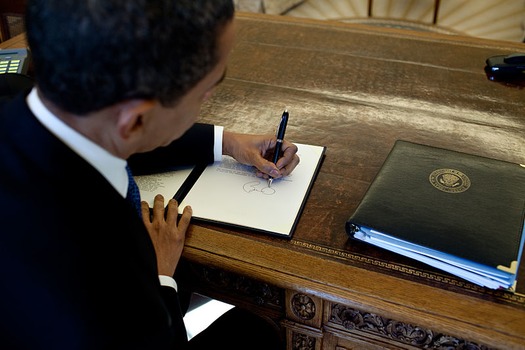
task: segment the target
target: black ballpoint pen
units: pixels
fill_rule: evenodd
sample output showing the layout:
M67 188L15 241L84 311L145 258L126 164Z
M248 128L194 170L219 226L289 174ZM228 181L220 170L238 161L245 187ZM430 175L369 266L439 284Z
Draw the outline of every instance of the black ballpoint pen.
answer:
M273 163L276 164L280 156L282 145L284 138L289 114L287 110L285 110L282 115L281 120L278 127L276 137L276 144L273 159ZM271 187L272 181L273 183L273 178L270 176L268 179L268 187Z

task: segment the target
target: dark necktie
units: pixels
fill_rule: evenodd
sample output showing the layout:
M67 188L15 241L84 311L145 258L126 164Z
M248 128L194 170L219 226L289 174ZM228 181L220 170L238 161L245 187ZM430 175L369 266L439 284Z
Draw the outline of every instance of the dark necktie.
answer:
M130 169L129 166L126 166L126 170L128 175L129 182L126 199L131 202L132 205L138 213L139 217L143 218L142 217L140 194L140 193L139 189L134 179Z

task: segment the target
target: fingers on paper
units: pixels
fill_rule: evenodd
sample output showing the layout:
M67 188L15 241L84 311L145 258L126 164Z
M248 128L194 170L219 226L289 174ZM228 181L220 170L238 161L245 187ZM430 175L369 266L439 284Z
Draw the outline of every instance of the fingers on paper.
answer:
M183 230L184 232L188 229L191 219L193 212L191 207L190 206L186 206L183 210L183 211L178 224L179 230Z

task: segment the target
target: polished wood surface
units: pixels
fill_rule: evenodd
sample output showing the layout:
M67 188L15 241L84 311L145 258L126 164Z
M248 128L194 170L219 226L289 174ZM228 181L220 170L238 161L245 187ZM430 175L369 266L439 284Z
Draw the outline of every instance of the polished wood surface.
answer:
M288 240L227 227L194 222L189 231L183 256L186 261L203 269L199 292L241 305L251 304L279 322L285 328L288 349L391 349L439 348L437 344L448 336L471 348L525 349L525 269L520 267L516 293L481 288L433 268L348 238L343 225L357 206L396 140L401 139L518 163L525 164L525 94L520 83L501 83L488 80L483 70L486 57L525 50L524 44L366 26L263 15L238 14L237 43L232 53L226 79L218 88L213 98L202 107L202 121L223 125L229 130L254 133L273 133L284 107L291 113L286 136L290 141L327 146L326 156L292 239ZM403 335L379 325L385 320L394 328L400 324ZM415 341L416 335L422 328L429 340Z
M496 348L525 348L525 287L518 283L518 293L514 294L481 288L434 269L349 239L344 230L345 221L355 209L397 138L524 164L525 160L525 95L520 85L504 84L488 80L484 72L485 59L490 56L525 50L524 45L462 37L308 20L244 15L239 17L237 42L230 61L227 77L203 112L203 120L220 124L237 131L257 133L273 131L283 108L290 110L287 138L292 141L327 146L326 158L314 185L295 233L290 241L217 226L193 225L184 254L187 259L242 274L288 290L298 291L400 321L431 329ZM525 278L523 265L520 270L520 279Z
M17 35L7 40L0 43L0 49L17 48L23 48L27 46L26 38L24 33L21 34Z

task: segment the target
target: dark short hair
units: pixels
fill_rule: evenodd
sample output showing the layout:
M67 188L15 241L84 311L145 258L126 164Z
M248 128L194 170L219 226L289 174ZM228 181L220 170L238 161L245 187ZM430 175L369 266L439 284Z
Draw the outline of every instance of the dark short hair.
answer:
M208 74L218 62L217 43L225 24L233 18L234 6L231 0L28 0L26 17L27 37L32 56L36 81L44 96L61 108L72 113L84 115L130 98L156 99L166 106L172 105Z

